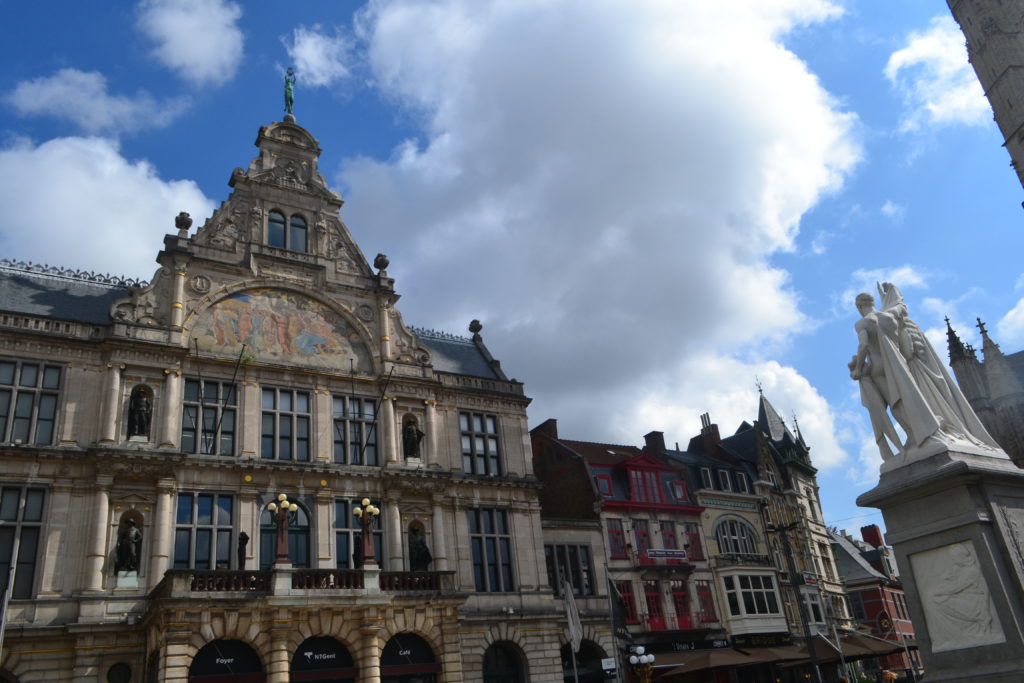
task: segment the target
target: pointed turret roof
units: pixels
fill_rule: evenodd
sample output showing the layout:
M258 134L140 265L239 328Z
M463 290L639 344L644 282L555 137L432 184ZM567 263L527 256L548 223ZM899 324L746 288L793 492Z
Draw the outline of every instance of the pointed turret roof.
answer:
M761 427L770 437L774 441L779 442L789 437L790 441L795 443L796 440L778 413L762 392L759 392L759 403L758 422Z
M944 318L947 325L947 338L950 364L954 363L960 360L964 360L968 357L968 353L964 345L956 333L951 326L949 316Z

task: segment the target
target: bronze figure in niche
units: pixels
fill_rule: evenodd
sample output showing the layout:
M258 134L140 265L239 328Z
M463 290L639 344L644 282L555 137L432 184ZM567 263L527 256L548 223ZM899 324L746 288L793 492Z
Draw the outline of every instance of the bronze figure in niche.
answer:
M134 519L128 518L119 530L116 548L116 555L115 572L139 572L139 560L141 551L142 533L137 527Z
M433 559L430 551L426 543L422 528L419 524L412 524L409 529L408 543L409 549L409 558L410 570L415 572L428 571Z
M420 457L420 444L424 436L424 432L419 429L415 417L407 416L404 421L402 434L403 446L403 454L406 459Z
M152 418L152 391L147 386L141 386L133 390L129 401L128 424L128 437L144 437L148 440Z

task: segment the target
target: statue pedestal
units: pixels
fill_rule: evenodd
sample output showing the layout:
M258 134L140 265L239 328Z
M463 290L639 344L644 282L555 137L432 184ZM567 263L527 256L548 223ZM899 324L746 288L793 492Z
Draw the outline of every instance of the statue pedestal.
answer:
M139 588L139 579L137 571L120 571L116 573L116 588Z
M991 456L947 450L900 466L885 468L876 487L857 498L858 505L882 510L889 542L894 549L929 683L940 681L969 681L1018 682L1024 669L1024 472L1001 454Z

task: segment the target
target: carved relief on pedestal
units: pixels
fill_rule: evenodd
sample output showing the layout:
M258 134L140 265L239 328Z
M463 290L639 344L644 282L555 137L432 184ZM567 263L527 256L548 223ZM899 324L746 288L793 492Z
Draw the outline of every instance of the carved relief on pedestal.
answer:
M981 569L978 557L972 541L966 540L923 552L910 555L911 565L925 617L933 652L949 651L1007 642L988 586Z

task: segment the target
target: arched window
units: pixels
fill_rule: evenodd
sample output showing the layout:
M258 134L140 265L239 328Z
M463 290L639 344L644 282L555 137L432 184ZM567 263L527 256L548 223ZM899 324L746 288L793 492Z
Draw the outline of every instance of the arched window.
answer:
M285 219L284 215L276 211L270 211L268 217L268 224L267 245L274 247L285 248Z
M506 641L500 641L492 644L485 653L483 663L483 683L521 683L525 682L523 659L517 647Z
M307 224L304 218L298 215L293 215L290 220L287 248L294 251L307 252Z
M308 568L310 564L310 540L309 517L302 504L297 504L298 509L294 512L289 514L288 533L289 559L293 566L299 568ZM260 570L268 570L273 563L275 555L277 529L276 523L270 510L264 507L260 519Z
M346 647L332 637L317 636L306 639L295 652L291 660L290 679L294 681L319 681L335 683L355 683L358 674L358 670L351 655Z
M748 523L737 519L727 519L720 522L715 531L715 536L721 553L756 554L756 536L754 531Z
M585 639L580 642L579 652L575 653L576 665L576 677L580 683L602 683L606 680L602 664L602 660L606 657L605 651L594 642ZM571 645L567 643L560 649L564 680L568 683L574 682Z
M265 679L262 664L258 655L249 645L238 640L224 639L211 641L197 652L189 668L189 683L198 683L205 680L214 680L226 683L234 681L241 683L262 683Z
M415 634L403 632L395 635L387 642L381 652L380 665L380 683L437 683L437 674L441 672L441 666L428 643Z

